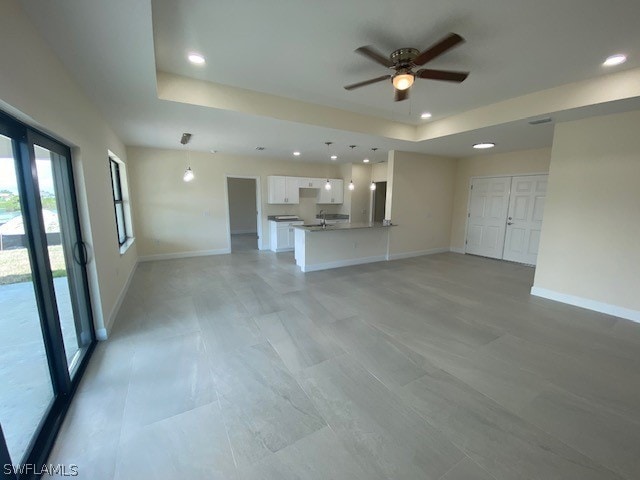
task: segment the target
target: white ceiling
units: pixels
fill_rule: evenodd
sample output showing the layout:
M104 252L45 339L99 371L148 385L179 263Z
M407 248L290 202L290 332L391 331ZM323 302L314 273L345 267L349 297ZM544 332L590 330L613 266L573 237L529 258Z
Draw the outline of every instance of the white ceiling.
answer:
M326 0L322 2L306 0L181 0L66 0L62 2L22 1L22 5L57 54L126 144L178 149L181 132L193 132L192 149L207 151L213 149L230 153L290 157L294 148L303 151L300 161L325 159L325 141L332 141L341 160L360 160L373 147L380 147L379 158L392 149L456 156L473 155L470 145L475 141L496 140L498 151L551 146L553 124L531 126L524 120L421 142L409 142L231 111L158 100L156 89L156 70L407 123L420 124L421 111L433 112L433 121L506 99L610 73L600 65L611 53L625 52L630 60L615 71L640 67L639 1L635 0L485 0L481 3L461 0ZM409 102L392 102L392 87L385 82L347 93L341 86L387 73L384 68L353 53L354 48L369 44L386 53L401 47L425 48L452 30L462 35L468 42L430 63L428 67L471 71L469 78L461 85L417 79ZM593 114L639 108L637 100L554 114L556 122ZM195 67L186 60L187 51L196 50L207 56L207 66ZM263 154L254 150L258 145L267 147ZM349 151L349 144L359 145L354 154Z

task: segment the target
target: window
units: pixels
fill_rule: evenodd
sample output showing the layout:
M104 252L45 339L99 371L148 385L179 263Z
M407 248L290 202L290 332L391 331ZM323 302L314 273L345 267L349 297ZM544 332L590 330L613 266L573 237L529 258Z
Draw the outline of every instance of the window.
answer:
M125 251L132 238L130 215L128 208L125 165L117 157L110 155L109 158L114 205L118 241L121 253Z

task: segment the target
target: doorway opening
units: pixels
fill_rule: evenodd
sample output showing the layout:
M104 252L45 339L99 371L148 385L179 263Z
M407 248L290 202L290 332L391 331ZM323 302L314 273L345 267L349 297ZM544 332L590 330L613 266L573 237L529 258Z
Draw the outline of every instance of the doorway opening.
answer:
M228 228L231 253L236 252L258 250L261 235L260 208L259 177L227 176L226 180L229 224Z
M371 210L372 214L372 221L381 223L385 218L386 199L387 183L386 181L381 181L379 182L374 182L376 187L372 194L372 206Z

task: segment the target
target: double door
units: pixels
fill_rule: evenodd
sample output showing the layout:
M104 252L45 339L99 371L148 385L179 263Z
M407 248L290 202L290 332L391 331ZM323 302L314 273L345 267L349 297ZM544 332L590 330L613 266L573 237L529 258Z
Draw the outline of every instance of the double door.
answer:
M472 179L471 187L465 251L467 253L533 265L536 265L548 180L548 175L527 175L523 176L482 178Z
M5 115L0 112L0 416L0 450L7 452L13 465L37 463L45 459L94 342L94 338L86 272L87 250L81 239L69 148Z

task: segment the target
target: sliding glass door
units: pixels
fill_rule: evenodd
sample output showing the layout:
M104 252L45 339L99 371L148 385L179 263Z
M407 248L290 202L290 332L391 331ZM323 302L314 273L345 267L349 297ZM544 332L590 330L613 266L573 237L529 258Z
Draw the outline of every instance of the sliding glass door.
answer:
M87 250L81 238L69 148L5 115L0 113L0 425L12 464L39 464L45 460L95 340L86 277Z

